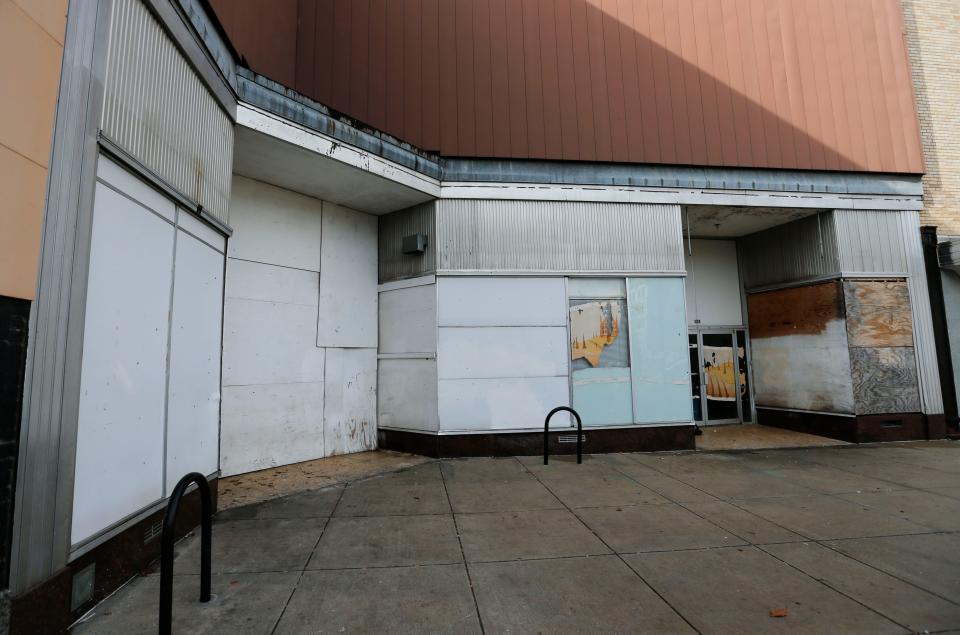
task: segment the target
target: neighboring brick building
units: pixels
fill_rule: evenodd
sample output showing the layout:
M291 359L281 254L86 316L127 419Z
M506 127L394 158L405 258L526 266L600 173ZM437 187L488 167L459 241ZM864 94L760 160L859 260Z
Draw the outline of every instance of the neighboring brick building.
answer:
M956 63L960 55L960 4L955 0L902 0L908 49L910 58L921 132L926 172L923 180L925 204L921 222L936 226L941 236L960 236L960 66Z

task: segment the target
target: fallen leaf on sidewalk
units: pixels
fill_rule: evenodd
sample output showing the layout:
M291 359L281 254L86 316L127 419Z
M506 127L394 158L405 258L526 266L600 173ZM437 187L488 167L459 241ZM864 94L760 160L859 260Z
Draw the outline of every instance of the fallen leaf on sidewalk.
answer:
M782 618L787 617L789 611L788 608L777 608L769 611L769 616L776 618Z

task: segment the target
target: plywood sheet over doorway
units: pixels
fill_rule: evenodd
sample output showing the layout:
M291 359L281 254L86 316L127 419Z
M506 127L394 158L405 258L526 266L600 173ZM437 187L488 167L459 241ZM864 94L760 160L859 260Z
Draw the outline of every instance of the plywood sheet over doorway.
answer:
M753 294L748 297L748 315L751 332L756 403L758 407L804 410L851 414L855 411L842 292L839 280L825 283Z

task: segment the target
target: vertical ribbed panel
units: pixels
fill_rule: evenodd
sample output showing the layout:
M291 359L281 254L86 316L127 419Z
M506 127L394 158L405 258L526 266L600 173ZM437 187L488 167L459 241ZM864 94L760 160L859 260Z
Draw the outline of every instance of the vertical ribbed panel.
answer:
M926 414L942 414L943 408L929 295L920 235L919 211L836 210L834 214L844 274L855 273L907 275L910 292L915 343L923 409Z
M432 201L379 217L378 241L379 259L379 281L382 283L394 280L418 276L434 272L436 268L437 257L436 232L436 201ZM414 234L423 234L427 236L427 249L423 256L402 254L402 238Z
M582 202L509 201L485 200L442 200L437 203L437 225L438 269L442 271L565 272L684 272L679 206Z
M740 240L740 248L744 286L749 289L840 274L840 267L835 230L831 211L798 220L747 236Z
M104 102L101 127L107 137L180 192L201 205L219 220L227 223L233 148L233 125L157 21L140 0L113 0Z

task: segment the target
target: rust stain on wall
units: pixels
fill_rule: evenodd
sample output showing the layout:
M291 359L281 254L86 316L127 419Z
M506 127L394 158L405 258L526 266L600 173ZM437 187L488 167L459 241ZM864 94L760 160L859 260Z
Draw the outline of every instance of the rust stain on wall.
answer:
M748 295L748 318L752 340L798 335L817 335L823 333L830 321L844 318L843 297L839 281L785 289Z

